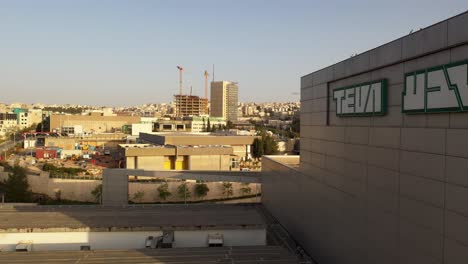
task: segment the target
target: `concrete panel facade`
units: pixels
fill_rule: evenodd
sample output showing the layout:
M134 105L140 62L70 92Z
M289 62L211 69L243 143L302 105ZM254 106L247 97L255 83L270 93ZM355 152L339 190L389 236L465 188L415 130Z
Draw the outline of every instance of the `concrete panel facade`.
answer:
M263 162L263 203L319 263L466 263L468 248L466 228L468 221L468 114L455 112L414 114L402 113L402 93L404 85L404 74L410 72L468 59L468 12L457 16L301 78L301 99L302 107L300 168L296 170L266 158ZM388 110L385 116L351 117L336 117L336 103L331 97L333 89L386 78L388 82ZM328 95L329 107L324 110L321 100Z
M133 169L106 169L103 173L102 186L103 190L102 199L102 205L127 205L130 192L134 194L136 190L155 194L157 187L147 184L134 183L129 192L128 175L164 178L169 178L185 180L191 180L207 182L223 182L240 183L233 185L233 188L241 187L242 182L246 186L252 183L252 193L256 194L260 192L260 172L245 172L223 171L156 171ZM173 188L169 191L175 194L177 190ZM213 185L213 190L220 186ZM232 194L241 196L239 192ZM152 202L152 200L146 200L144 201ZM177 188L174 184L171 186ZM191 188L190 183L188 188ZM213 195L216 195L216 190Z
M230 166L231 162L230 161L230 156L226 155L200 155L196 156L189 156L189 161L188 170L212 170L217 171L228 170Z

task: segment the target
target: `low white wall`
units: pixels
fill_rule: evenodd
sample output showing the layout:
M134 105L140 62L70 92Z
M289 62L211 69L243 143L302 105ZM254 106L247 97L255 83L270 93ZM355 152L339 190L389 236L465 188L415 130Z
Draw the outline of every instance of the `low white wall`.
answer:
M90 245L92 250L111 250L138 249L145 248L145 241L148 236L158 236L162 235L162 231L140 231L136 232L65 232L9 233L0 233L0 251L14 251L17 244L21 241L31 241L33 245L31 250L35 251L58 250L80 250L80 246L85 245ZM174 247L208 247L207 240L209 234L222 234L224 238L224 245L229 246L247 246L266 245L266 230L262 229L244 230L240 229L238 230L211 230L189 231L175 231L174 236L175 240Z
M191 231L179 231L175 232L175 242L174 247L207 247L207 239L209 234L222 234L224 239L224 246L251 246L266 245L266 229L255 229L253 230L213 230Z
M145 239L149 236L158 236L163 233L159 231L155 231L153 232L66 232L22 233L0 233L0 247L2 251L14 251L18 242L23 241L31 241L33 244L33 251L58 250L80 250L80 246L85 245L91 245L91 249L136 249L145 247Z

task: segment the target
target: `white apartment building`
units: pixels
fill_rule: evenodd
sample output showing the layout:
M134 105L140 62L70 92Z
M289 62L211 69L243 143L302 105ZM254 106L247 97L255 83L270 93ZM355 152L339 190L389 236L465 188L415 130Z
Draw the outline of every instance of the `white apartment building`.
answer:
M195 132L197 133L201 132L205 132L205 127L206 129L208 125L208 121L209 119L210 126L216 128L220 126L225 126L227 121L222 118L212 117L193 117L191 124L191 132Z

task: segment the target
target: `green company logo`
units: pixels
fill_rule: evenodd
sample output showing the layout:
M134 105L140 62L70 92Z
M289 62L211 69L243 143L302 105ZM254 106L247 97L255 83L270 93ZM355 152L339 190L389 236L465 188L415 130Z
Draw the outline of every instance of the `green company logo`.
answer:
M468 60L460 62L444 65L405 74L405 84L402 96L402 113L419 113L442 112L459 112L468 111Z
M368 116L385 115L387 111L387 81L384 79L378 81L365 83L342 88L333 89L333 98L336 103L336 116Z

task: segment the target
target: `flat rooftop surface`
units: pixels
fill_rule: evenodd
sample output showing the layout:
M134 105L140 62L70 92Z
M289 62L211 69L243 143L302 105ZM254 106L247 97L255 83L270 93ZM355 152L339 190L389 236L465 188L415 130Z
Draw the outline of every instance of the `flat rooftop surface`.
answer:
M183 248L161 249L127 250L97 251L57 251L25 252L0 252L0 263L22 263L26 264L39 263L53 263L57 264L66 263L94 264L103 263L112 263L116 264L125 263L152 263L156 264L163 263L228 263L232 264L239 263L245 264L254 263L274 264L299 263L296 257L283 248L278 246L249 246L247 247L230 247L208 248Z
M266 224L258 211L251 205L203 204L191 204L189 205L140 205L120 207L107 207L90 205L54 206L24 206L0 207L0 232L35 232L80 231L123 231L130 230L135 231L168 229L173 230L223 229L252 229L265 228Z

